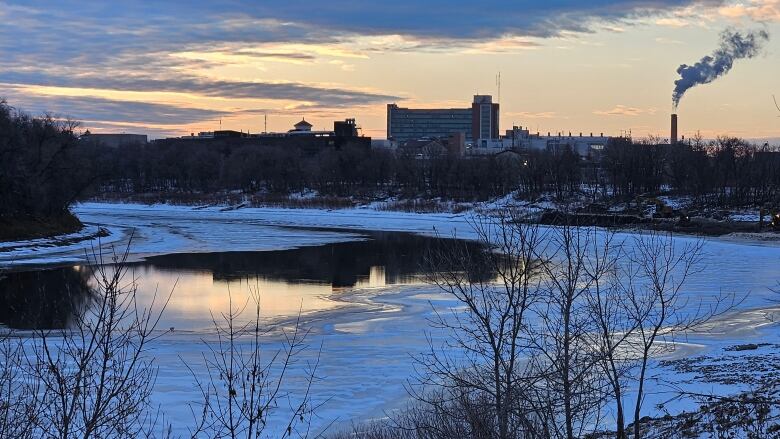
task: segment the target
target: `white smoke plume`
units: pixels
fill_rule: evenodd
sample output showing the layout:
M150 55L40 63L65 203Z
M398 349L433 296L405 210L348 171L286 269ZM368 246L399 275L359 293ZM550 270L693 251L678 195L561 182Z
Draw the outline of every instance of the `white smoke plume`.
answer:
M673 106L677 108L684 94L690 89L698 85L710 83L729 72L732 68L735 60L753 58L761 52L763 46L769 39L769 34L764 30L750 31L744 34L727 28L720 35L721 43L719 48L711 55L703 57L700 61L693 65L682 64L676 69L681 78L676 80L673 95Z

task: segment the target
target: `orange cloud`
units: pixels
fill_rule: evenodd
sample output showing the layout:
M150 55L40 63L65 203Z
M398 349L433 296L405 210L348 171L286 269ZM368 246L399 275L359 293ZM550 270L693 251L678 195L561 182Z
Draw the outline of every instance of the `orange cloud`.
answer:
M638 116L642 114L654 114L657 110L653 108L647 109L636 108L623 105L616 105L613 109L607 110L596 110L592 113L599 115L608 116Z
M685 27L690 25L689 21L685 19L677 17L666 17L664 18L660 18L655 21L655 25L671 27L680 28Z
M556 117L556 112L549 111L547 112L529 112L523 111L521 112L508 112L503 114L506 116L515 116L524 118L529 119L551 119Z
M733 5L721 7L718 11L721 16L734 19L745 18L749 18L756 21L780 21L780 0L750 0L749 3L738 3Z

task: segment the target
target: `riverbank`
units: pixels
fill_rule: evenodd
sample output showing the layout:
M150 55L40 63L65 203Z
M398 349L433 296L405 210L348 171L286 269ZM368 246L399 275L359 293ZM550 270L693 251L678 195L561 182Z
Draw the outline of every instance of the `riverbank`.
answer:
M477 208L486 202L457 201L438 198L403 198L388 196L352 196L346 197L322 196L313 191L303 191L288 195L272 194L248 194L237 192L206 193L198 192L156 192L125 194L110 193L91 198L88 202L119 204L138 204L151 205L162 204L195 207L221 207L227 209L232 209L248 207L257 208L312 209L361 209L368 208L378 210L417 213L457 213Z
M258 207L243 205L194 205L111 203L86 202L73 206L73 211L86 226L78 233L31 240L0 243L0 267L60 263L83 262L86 251L91 253L95 238L100 238L100 248L106 251L126 246L133 235L131 259L151 255L175 252L218 252L228 248L239 250L281 249L288 245L319 245L323 240L313 238L307 232L288 228L322 228L326 229L402 231L449 237L455 235L468 239L473 234L470 222L480 213L491 213L509 206L521 209L529 215L540 216L556 207L548 202L523 202L508 198L479 205L458 213L448 212L417 213L384 209L380 206L372 205L342 209L301 209ZM762 247L780 246L780 235L773 232L735 232L702 236L733 244L746 244ZM645 229L642 224L614 225L613 230L620 234L631 234ZM725 225L726 231L749 227L750 221L742 225Z
M769 216L762 225L759 216L759 209L751 207L727 208L694 202L686 196L641 196L629 201L607 199L584 192L575 197L560 200L548 194L531 199L520 198L516 192L500 198L483 201L451 200L436 198L369 197L365 196L341 197L321 196L312 190L288 195L260 194L246 194L238 192L212 193L182 192L157 192L133 194L104 194L90 202L117 204L170 205L198 208L217 208L225 210L235 210L249 208L350 210L355 209L424 214L437 213L490 213L507 208L515 208L523 211L528 222L546 225L561 225L594 226L628 231L653 230L690 235L718 237L734 234L744 235L761 234L760 240L780 239L780 235L769 226Z
M540 224L549 225L561 225L592 226L624 230L651 230L699 236L720 237L733 234L749 235L756 234L763 234L766 240L774 236L780 241L780 235L767 227L761 227L758 222L746 221L718 221L710 218L698 217L688 217L672 219L666 218L648 218L635 215L617 214L567 213L551 210L537 217Z
M0 242L19 241L50 237L61 235L76 233L83 229L84 226L80 220L74 215L69 210L60 214L47 217L24 216L11 218L0 218Z

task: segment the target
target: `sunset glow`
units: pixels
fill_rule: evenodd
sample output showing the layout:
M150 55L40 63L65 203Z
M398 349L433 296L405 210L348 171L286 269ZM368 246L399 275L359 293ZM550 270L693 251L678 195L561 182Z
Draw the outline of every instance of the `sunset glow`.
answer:
M616 135L629 130L637 137L664 133L671 106L671 93L679 64L692 63L716 48L719 33L728 28L765 30L771 35L780 28L780 2L776 0L597 1L493 2L393 2L392 8L384 2L264 2L260 5L235 1L217 5L207 2L110 4L66 1L53 8L44 1L2 1L0 9L4 25L0 31L0 95L16 107L34 113L49 112L83 121L83 128L98 132L139 132L154 138L222 128L255 132L263 131L266 116L269 130L285 131L302 116L321 129L344 117L356 117L364 135L385 138L386 103L415 107L466 106L474 93L498 95L496 75L501 72L501 130L520 124L535 131L603 132ZM780 93L776 39L771 39L759 57L736 66L726 78L691 91L681 106L682 134L700 133L707 138L725 134L754 138L780 138L772 96Z

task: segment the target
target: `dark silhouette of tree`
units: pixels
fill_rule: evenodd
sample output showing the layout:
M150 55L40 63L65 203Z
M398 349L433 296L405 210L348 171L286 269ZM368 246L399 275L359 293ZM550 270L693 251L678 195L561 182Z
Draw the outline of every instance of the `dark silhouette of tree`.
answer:
M105 156L99 153L95 147L79 143L74 131L79 125L71 120L63 120L47 114L39 117L33 117L16 110L0 99L0 221L17 221L25 219L47 219L67 215L69 206L105 175L103 168Z

